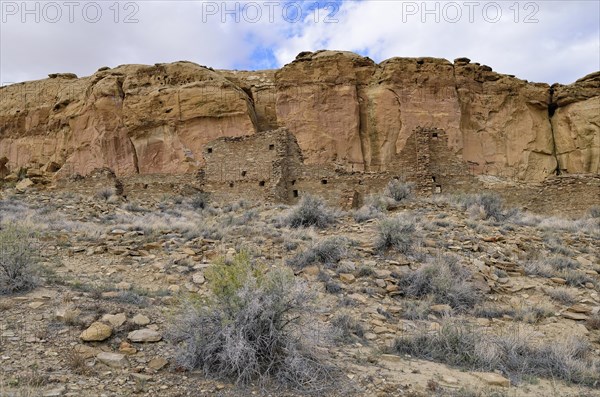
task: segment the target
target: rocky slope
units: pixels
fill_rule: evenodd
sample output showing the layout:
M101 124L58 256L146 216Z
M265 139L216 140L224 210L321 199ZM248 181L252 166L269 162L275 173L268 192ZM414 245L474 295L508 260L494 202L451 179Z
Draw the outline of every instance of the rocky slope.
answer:
M228 380L218 381L202 375L202 371L185 372L177 363L177 352L168 332L182 296L210 297L208 268L220 257L233 255L237 247L244 247L257 262L272 267L296 266L298 255L329 239L342 243L342 253L330 263L313 262L296 273L315 292L318 309L314 314L323 356L337 365L355 393L321 393L325 396L501 397L599 396L599 382L591 387L536 375L511 382L505 373L485 372L389 352L398 336L436 334L448 319L488 335L508 335L517 350L527 343L550 347L571 339L580 341L584 353L600 363L600 245L600 219L587 216L571 219L520 213L504 221L484 220L445 198L405 200L394 209L378 215L383 219L406 217L414 222L415 251L408 255L393 251L383 254L375 249L379 220L356 221L350 212L341 215L338 222L323 230L289 228L278 223L288 212L277 204L248 202L210 203L202 210L194 205L195 196L181 195L180 187L193 185L192 175L169 176L158 182L154 176L135 176L152 186L145 190L126 183L129 203L113 195L106 199L95 195L96 190L113 186L110 178L71 182L64 189L32 190L20 196L4 190L0 194L0 218L3 226L15 220L39 236L40 286L28 293L0 296L0 395L5 396L290 396L299 396L268 387L239 390ZM423 269L431 258L455 258L462 271L451 273L452 282L439 283L440 293L456 284L462 289L451 290L466 296L478 291L481 298L473 308L451 307L434 293L417 299L408 292L404 281ZM337 317L352 320L344 338ZM560 356L549 356L554 369L560 370ZM467 270L470 276L467 284L460 277Z
M253 72L217 71L187 62L151 66L127 65L112 69L102 68L92 76L79 79L70 74L50 75L49 79L0 88L0 159L6 157L8 171L32 165L60 170L59 174L85 173L105 165L120 175L189 172L201 166L203 146L213 138L248 134L281 126L289 128L297 137L309 163L335 162L346 169L375 171L385 169L395 154L400 152L412 130L418 125L442 128L448 132L450 148L467 163L475 173L514 177L527 181L539 181L559 170L569 173L598 173L600 160L600 73L591 74L568 86L532 83L493 72L490 67L461 58L452 62L433 58L392 58L379 64L353 53L334 51L320 51L313 53L301 53L295 61L279 70Z

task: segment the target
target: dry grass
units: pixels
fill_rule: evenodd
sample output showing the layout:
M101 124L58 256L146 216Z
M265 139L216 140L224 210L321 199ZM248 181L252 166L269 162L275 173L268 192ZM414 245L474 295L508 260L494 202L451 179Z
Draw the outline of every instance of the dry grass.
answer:
M413 334L401 337L396 340L393 350L397 353L404 354L471 370L500 371L516 383L520 382L524 377L533 376L564 380L568 382L590 386L597 386L600 381L600 363L592 356L589 344L582 340L572 338L551 343L537 343L528 335L517 329L500 335L489 334L482 330L454 320L445 321L438 332L428 332L423 329Z
M86 360L83 356L74 350L70 348L64 355L64 359L67 366L70 369L75 373L79 375L83 375L90 376L93 372L92 368L86 364Z
M4 224L0 230L0 295L5 294L10 294L28 291L34 288L38 283L38 276L39 270L38 257L35 245L36 241L32 232L17 224Z

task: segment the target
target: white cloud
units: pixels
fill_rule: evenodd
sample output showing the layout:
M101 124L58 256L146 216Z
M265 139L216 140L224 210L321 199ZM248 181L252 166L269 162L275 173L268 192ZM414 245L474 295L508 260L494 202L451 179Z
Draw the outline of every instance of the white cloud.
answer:
M113 21L112 2L96 2L102 6L103 16L97 24L89 23L82 19L81 11L74 13L75 22L70 24L65 11L61 20L54 24L45 22L35 23L31 14L24 24L21 20L22 9L15 15L7 15L7 3L21 7L21 2L2 1L3 20L0 29L0 79L3 83L42 78L53 72L74 72L80 75L92 74L99 66L113 66L126 63L152 63L188 60L218 68L248 67L280 66L293 60L299 52L326 48L357 51L379 61L395 56L406 57L432 56L452 59L463 56L488 65L501 72L536 81L569 83L586 74L600 69L600 4L593 1L538 2L537 23L524 23L524 19L534 8L524 9L525 1L516 2L520 7L519 22L514 22L514 10L509 9L515 2L496 2L501 6L502 16L497 23L487 22L482 14L483 7L489 7L488 19L494 16L493 2L483 1L475 8L473 24L469 22L468 9L465 2L427 2L430 10L438 4L440 23L434 21L435 15L423 15L423 2L378 1L344 1L335 17L338 23L325 23L323 19L331 8L321 10L319 19L315 24L311 1L302 3L304 19L294 24L282 18L283 2L272 8L273 22L269 21L269 8L266 1L226 3L229 9L247 10L239 14L240 22L235 23L235 15L223 13L223 2L193 1L138 2L137 23L125 24L122 19L133 9L124 10L125 2L120 3L119 24ZM244 7L248 3L256 3L262 14L254 23L247 22L256 15ZM454 18L455 4L463 11L460 20L455 23L444 22L444 17ZM266 48L272 50L275 59L260 59ZM411 4L417 7L415 15L406 14ZM294 18L293 6L289 6L288 18ZM216 9L213 16L202 12Z

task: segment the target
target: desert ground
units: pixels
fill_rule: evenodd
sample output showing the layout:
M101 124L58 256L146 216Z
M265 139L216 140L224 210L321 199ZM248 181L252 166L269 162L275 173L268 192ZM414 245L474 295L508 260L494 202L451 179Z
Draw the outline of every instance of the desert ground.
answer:
M525 209L493 191L464 195L414 196L410 184L394 182L359 209L339 209L308 195L295 206L242 199L219 202L193 188L193 180L172 180L141 186L126 181L124 195L115 194L112 185L84 188L81 181L17 192L13 185L4 185L0 195L0 396L346 396L600 396L600 208L551 203Z

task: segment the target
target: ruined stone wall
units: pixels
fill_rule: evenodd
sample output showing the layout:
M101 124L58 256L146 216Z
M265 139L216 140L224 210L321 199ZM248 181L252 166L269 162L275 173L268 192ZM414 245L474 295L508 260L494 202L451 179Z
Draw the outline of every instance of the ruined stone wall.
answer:
M448 135L446 131L436 128L417 127L408 138L402 151L394 157L389 166L390 175L402 177L407 181L415 184L416 191L420 194L425 195L476 189L480 186L468 163L464 161L452 151L448 144Z
M349 172L342 169L336 169L330 166L323 167L322 165L309 164L303 166L301 174L296 181L294 185L294 196L295 200L308 193L321 197L331 204L337 206L344 208L355 208L361 205L366 197L370 195L382 192L385 187L392 177L390 173L386 172Z
M362 171L348 171L343 165L329 164L305 164L302 152L294 135L284 129L262 132L246 137L222 138L208 144L205 156L204 186L206 190L228 199L243 197L294 203L307 193L320 196L333 205L349 208L358 206L371 194L381 193L392 178L401 178L415 184L415 192L420 195L428 195L477 187L478 183L475 177L469 173L468 165L452 152L448 145L448 137L445 131L435 128L417 127L408 139L401 153L397 154L386 170L366 172Z
M294 156L300 156L300 151L291 147L295 141L292 135L283 129L261 132L251 136L221 138L211 142L206 147L204 155L206 163L201 180L204 189L226 198L246 197L259 200L280 201L287 201L287 182L294 174L296 165L301 163L301 156L294 160Z

